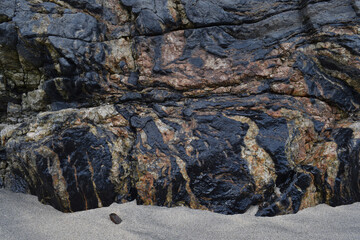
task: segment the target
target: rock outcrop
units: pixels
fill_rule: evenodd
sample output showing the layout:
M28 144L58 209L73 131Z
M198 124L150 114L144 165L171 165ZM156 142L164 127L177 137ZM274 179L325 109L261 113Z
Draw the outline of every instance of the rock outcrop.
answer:
M172 207L181 205L228 214L244 213L251 205L259 205L258 216L294 213L304 208L324 203L334 206L360 201L360 0L293 0L285 1L229 0L225 1L207 0L80 0L2 0L0 4L0 116L1 120L0 171L0 186L21 192L35 194L39 200L65 212L78 211L134 200L138 203Z

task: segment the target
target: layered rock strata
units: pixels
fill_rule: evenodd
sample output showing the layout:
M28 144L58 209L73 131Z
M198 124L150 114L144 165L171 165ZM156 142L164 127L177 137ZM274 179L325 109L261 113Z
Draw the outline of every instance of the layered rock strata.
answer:
M65 212L79 211L134 200L138 203L165 206L185 206L228 214L242 213L255 204L259 207L257 216L269 216L291 213L322 203L334 206L360 201L360 36L360 0L302 0L284 1L230 0L226 1L204 0L109 0L48 0L3 0L0 4L0 101L1 135L0 158L0 187L37 195L39 200Z

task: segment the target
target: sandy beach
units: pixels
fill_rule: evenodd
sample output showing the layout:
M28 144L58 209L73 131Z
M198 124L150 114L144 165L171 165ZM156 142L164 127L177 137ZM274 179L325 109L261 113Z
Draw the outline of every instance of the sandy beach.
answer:
M335 208L325 205L321 205L301 211L298 214L266 218L252 216L257 209L250 209L246 214L228 216L205 211L188 209L184 207L170 208L151 206L139 206L134 202L123 204L113 204L109 207L68 214L60 212L49 206L41 204L35 196L15 193L0 189L0 240L13 240L34 239L38 240L59 239L123 239L127 240L136 239L145 239L191 239L195 240L206 239L294 239L360 239L360 203ZM123 222L117 226L110 220L108 215L113 212L122 218Z

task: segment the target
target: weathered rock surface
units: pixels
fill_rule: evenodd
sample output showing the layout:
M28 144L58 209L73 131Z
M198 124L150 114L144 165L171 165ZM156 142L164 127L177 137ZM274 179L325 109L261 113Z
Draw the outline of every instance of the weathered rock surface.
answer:
M138 1L72 0L3 0L0 4L0 127L1 135L0 158L0 186L37 195L41 201L65 212L84 210L136 199L139 204L152 204L171 207L181 205L228 214L244 213L251 205L259 205L258 216L295 213L301 209L325 202L333 206L360 201L360 0L303 1L179 0Z

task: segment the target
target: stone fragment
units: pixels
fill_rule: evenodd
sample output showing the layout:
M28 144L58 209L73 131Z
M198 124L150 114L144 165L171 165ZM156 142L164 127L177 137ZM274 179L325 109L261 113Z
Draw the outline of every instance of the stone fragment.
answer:
M28 94L23 94L22 99L22 109L25 110L29 110L36 111L45 110L47 103L47 98L48 98L44 90L40 89L41 90L36 90L26 93Z
M113 213L112 212L109 216L111 221L116 224L120 224L122 221L122 220L117 214Z
M22 108L21 105L9 102L7 108L7 113L10 115L18 114L21 113Z

